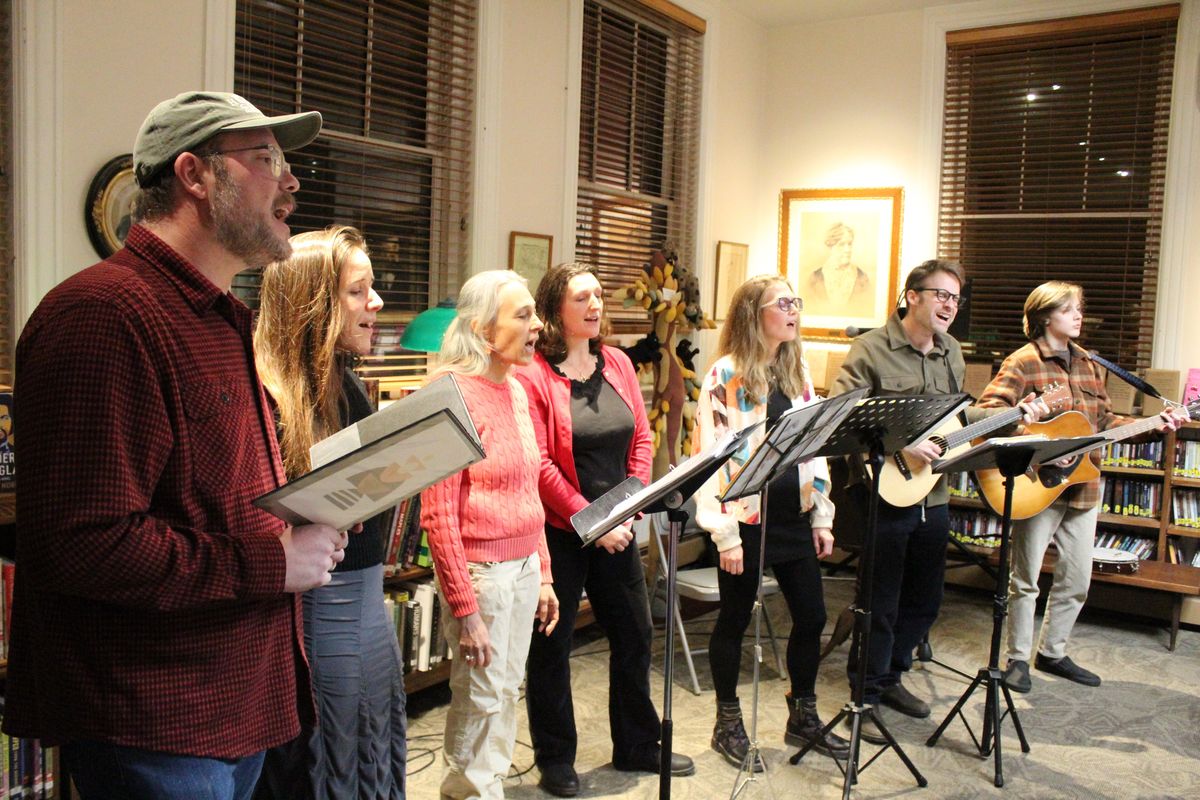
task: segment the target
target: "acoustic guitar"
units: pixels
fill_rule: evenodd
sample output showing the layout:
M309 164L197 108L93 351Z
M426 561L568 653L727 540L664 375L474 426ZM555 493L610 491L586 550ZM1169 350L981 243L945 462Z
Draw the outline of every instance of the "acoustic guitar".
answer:
M1100 476L1100 471L1088 454L1077 455L1070 465L1062 467L1047 464L1039 467L1034 475L1027 474L1014 478L1012 520L1020 520L1030 518L1048 507L1070 486L1089 482ZM1083 414L1077 411L1067 411L1050 420L1029 425L1026 432L1030 434L1041 434L1051 439L1096 435L1091 424ZM1002 513L1004 502L1004 479L997 468L975 471L975 478L984 501L998 515ZM1161 418L1156 415L1098 433L1109 442L1117 442L1154 430L1161 422ZM1186 407L1189 414L1193 419L1200 410L1200 401Z
M934 472L929 464L909 459L901 450L885 460L880 475L879 496L894 507L908 507L922 501L934 487L941 475ZM1020 408L1016 407L964 427L956 416L947 421L931 437L943 450L942 458L948 458L969 448L973 440L1018 422L1023 414ZM1053 382L1043 390L1040 399L1054 412L1069 404L1071 397L1068 387Z

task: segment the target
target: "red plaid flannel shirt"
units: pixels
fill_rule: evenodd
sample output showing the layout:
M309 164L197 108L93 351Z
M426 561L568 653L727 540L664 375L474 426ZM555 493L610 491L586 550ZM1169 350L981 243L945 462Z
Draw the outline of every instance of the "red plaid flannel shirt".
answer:
M1048 384L1057 382L1070 387L1072 405L1061 410L1075 410L1085 415L1097 432L1131 422L1132 418L1113 414L1105 387L1104 376L1079 345L1069 342L1071 356L1069 371L1063 359L1047 350L1041 340L1027 344L1008 356L997 374L979 398L977 405L983 407L1015 407L1030 391L1041 393ZM1096 506L1100 498L1100 478L1089 483L1069 487L1064 494L1072 508L1086 510ZM1099 465L1100 451L1093 451L1092 460Z
M20 472L17 506L17 562L4 731L53 743L81 738L204 757L241 757L291 739L299 732L298 706L311 719L311 691L302 651L298 597L283 592L286 564L279 538L284 523L251 505L251 499L284 481L269 406L253 366L250 311L143 227L132 228L123 251L65 281L47 295L27 323L17 347L15 396Z

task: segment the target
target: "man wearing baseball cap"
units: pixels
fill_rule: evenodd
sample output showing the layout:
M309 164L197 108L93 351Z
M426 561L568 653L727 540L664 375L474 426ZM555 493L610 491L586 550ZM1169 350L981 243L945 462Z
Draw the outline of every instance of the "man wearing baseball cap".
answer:
M235 274L290 254L288 220L299 185L283 153L313 141L322 123L316 111L269 118L237 94L191 91L156 105L139 130L132 156L141 193L123 250L62 282L43 299L23 330L17 347L15 399L22 426L22 485L17 507L17 559L20 566L13 609L4 731L62 746L62 762L85 798L249 798L267 748L294 738L313 714L296 594L329 581L329 570L342 559L346 534L323 525L286 526L250 501L284 482L270 407L253 365L250 311L229 292Z

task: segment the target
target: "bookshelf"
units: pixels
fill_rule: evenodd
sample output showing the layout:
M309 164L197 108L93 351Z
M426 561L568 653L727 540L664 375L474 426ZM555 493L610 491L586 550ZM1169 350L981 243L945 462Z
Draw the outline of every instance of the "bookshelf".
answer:
M1143 540L1147 544L1139 555L1142 561L1172 563L1175 556L1193 556L1200 551L1200 423L1192 422L1163 438L1152 466L1132 466L1105 462L1100 469L1105 478L1106 488L1097 522L1097 539L1107 533L1126 538ZM998 519L979 498L965 476L952 476L951 511L956 520L974 518L978 525L985 518ZM1195 576L1200 582L1200 566L1190 567ZM1186 511L1195 515L1177 521ZM1131 454L1126 460L1135 460Z

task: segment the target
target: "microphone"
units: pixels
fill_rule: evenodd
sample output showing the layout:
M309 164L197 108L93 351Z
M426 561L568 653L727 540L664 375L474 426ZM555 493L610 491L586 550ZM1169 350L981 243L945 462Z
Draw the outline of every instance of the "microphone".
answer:
M849 338L854 338L860 335L875 329L876 328L870 327L847 326L844 330L844 335Z

